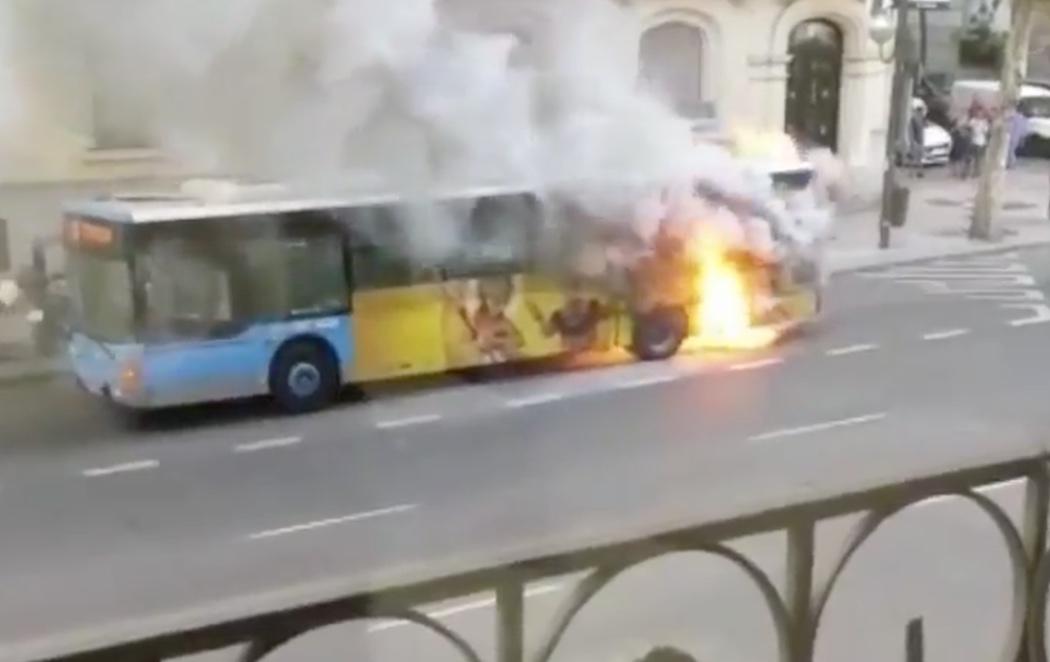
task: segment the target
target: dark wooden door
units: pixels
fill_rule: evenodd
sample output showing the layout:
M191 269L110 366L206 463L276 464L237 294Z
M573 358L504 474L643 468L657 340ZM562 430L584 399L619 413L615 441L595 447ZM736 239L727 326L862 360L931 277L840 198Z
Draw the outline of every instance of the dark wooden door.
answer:
M787 86L785 117L785 128L787 132L812 145L825 146L835 151L837 144L843 47L841 33L838 28L829 22L821 20L811 20L799 24L792 31L789 43L790 64Z

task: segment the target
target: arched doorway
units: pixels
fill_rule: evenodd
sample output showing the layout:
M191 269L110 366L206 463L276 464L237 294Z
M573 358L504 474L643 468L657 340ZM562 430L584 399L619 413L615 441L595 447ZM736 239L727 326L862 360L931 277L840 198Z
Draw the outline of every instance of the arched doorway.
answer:
M704 87L702 62L704 53L704 35L699 27L684 22L672 21L655 26L645 31L641 37L639 57L640 78L644 84L668 100L674 110L684 117L697 118L709 114L708 104L704 103Z
M787 132L809 143L826 147L835 150L837 145L843 51L843 41L842 34L838 27L826 20L816 19L802 22L795 27L790 34L788 48L790 59L787 87L785 117L785 128Z

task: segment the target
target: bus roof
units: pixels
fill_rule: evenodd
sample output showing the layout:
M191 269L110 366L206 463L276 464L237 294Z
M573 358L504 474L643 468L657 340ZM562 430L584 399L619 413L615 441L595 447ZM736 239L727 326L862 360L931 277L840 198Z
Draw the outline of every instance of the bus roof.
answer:
M381 192L322 195L318 196L296 195L294 191L273 185L239 186L219 181L209 195L208 183L198 182L196 186L184 186L182 191L175 193L114 195L65 205L64 213L117 223L143 224L242 216L248 216L388 204L413 201L413 196L405 193ZM444 200L534 192L530 188L523 186L489 186L422 193L421 199Z

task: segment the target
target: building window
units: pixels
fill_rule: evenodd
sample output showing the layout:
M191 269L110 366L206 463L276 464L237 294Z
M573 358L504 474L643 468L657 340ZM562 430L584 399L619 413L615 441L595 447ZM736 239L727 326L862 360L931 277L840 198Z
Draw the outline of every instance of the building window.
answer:
M641 82L656 93L669 101L674 110L685 117L697 119L714 117L713 104L704 101L703 61L705 41L703 31L697 26L681 22L668 22L649 29L642 36L640 46L640 72Z
M100 85L91 91L92 126L94 150L124 150L147 149L152 146L147 126L143 120L144 114L118 95L111 95Z
M130 87L133 81L125 80L126 65L116 60L114 54L88 41L81 46L85 65L84 80L90 104L90 128L94 150L103 151L140 150L152 147L148 129L145 98Z

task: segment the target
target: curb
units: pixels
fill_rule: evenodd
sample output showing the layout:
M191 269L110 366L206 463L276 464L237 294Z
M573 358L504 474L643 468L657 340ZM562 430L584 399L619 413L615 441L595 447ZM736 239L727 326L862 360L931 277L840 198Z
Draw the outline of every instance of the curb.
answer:
M53 380L70 374L69 367L60 361L24 361L23 365L10 367L0 364L0 388L15 386L28 383L36 383Z
M829 274L851 273L891 266L914 264L945 258L996 254L1021 249L1050 245L1050 237L1040 239L1020 240L994 245L982 245L970 247L965 247L937 252L926 255L888 256L884 257L878 254L868 258L857 260L857 264L850 264L838 267L829 267Z

